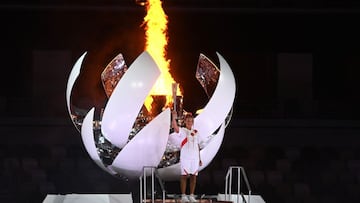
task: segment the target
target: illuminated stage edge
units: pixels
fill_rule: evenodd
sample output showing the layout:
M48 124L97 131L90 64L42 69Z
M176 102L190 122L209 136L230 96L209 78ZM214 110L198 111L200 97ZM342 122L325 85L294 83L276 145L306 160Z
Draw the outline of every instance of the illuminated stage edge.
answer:
M133 202L131 194L74 194L62 195L48 194L43 202L44 203L100 203L98 202L105 203L129 203ZM250 203L266 203L260 195L251 195L250 198ZM217 196L217 200L220 201L224 201L225 199L225 195L223 194L218 194ZM234 203L238 202L238 196L236 195L231 195L231 199ZM207 199L202 199L199 203L204 202L202 203L212 202L214 202ZM165 202L178 202L174 199L168 199ZM247 195L244 195L245 199L249 199ZM156 200L156 202L163 202L162 200Z

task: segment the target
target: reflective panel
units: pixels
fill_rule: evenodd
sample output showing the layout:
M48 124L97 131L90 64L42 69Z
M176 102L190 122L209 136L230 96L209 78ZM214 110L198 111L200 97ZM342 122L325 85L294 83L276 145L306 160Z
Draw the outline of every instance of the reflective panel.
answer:
M121 78L125 73L128 68L126 64L122 54L118 54L106 67L101 74L101 78L104 89L107 96L109 98L113 91L116 86Z
M196 75L196 77L199 82L203 88L208 97L211 97L216 87L219 78L220 72L219 70L213 62L204 55L200 54L197 66Z

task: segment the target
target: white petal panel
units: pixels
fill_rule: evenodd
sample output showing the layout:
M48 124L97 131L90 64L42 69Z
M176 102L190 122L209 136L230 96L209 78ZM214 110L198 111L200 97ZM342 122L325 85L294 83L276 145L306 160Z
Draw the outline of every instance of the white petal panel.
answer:
M87 114L83 121L83 123L81 129L81 134L83 143L85 147L85 148L93 161L100 167L111 174L114 174L104 166L97 152L97 150L94 139L93 128L93 122L94 112L94 108L92 108Z
M142 172L144 166L151 166L156 167L160 162L165 150L169 134L170 126L170 109L167 109L161 113L142 129L121 151L115 159L112 166L115 171L120 171L123 173L129 172L131 176L139 176Z
M225 119L232 107L234 101L236 88L235 79L233 74L229 66L220 54L217 53L220 61L220 75L218 83L216 88L213 94L208 103L203 110L195 119L194 126L198 130L200 135L202 139L206 140L214 133L217 128L221 125L221 127L218 132L206 146L206 147L201 150L201 154L203 165L200 169L201 170L207 166L210 163L217 153L222 143L225 131ZM159 169L159 175L165 180L172 180L177 177L180 172L180 163L168 167Z
M87 53L86 51L76 62L73 67L73 68L70 73L67 84L66 95L66 99L68 111L71 118L70 100L72 89L74 84L80 73L81 66L84 58Z
M236 88L234 76L229 66L220 54L217 53L220 63L220 75L218 83L216 88L212 96L207 104L204 108L202 112L196 117L194 123L195 129L198 129L200 136L204 139L213 133L224 121L227 115L230 111L232 107L234 101Z
M146 97L150 91L160 74L160 71L156 64L148 52L145 51L136 59L123 76L115 88L105 108L102 120L102 134L113 144L122 149L127 142L129 134L136 118L143 104Z
M208 145L200 151L200 154L202 162L203 165L200 167L200 171L201 170L208 166L213 159L216 155L222 143L224 137L225 129L225 123L223 123L220 128L218 132L212 139Z
M170 181L179 180L179 177L181 173L180 163L178 163L164 168L160 168L158 169L158 173L161 179L165 181Z

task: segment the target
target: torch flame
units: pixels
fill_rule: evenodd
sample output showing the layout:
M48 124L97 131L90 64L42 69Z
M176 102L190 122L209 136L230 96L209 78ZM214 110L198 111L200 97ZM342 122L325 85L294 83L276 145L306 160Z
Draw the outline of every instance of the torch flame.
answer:
M167 25L168 21L167 16L162 8L162 4L161 0L148 0L146 6L147 14L144 18L145 29L146 39L145 49L154 59L160 69L161 74L160 75L148 96L145 101L145 105L148 110L151 111L152 95L166 95L166 106L172 103L172 84L176 82L171 75L169 71L170 64L170 60L166 58L166 49L168 37L167 36ZM179 87L177 92L181 95Z

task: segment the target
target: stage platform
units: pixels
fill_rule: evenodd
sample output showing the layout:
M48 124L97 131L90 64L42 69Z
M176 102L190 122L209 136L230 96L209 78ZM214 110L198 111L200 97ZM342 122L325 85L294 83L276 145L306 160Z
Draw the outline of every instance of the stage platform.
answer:
M70 194L64 195L48 194L42 203L137 203L133 202L131 194ZM217 195L202 195L201 197L197 197L198 202L201 203L243 203L242 198L237 195L231 195L230 200L232 201L225 201L225 194L219 194ZM172 198L167 197L164 201L161 199L155 199L154 203L181 203L180 199L180 195L174 195L170 197ZM247 195L243 195L247 203L265 203L261 196L257 195L251 195L249 200ZM148 199L146 202L152 203L152 199Z

